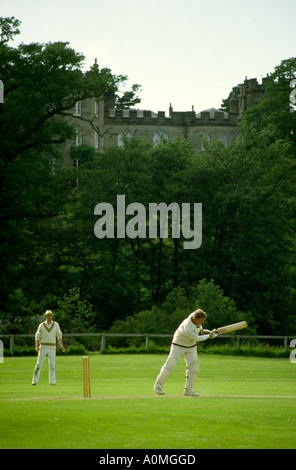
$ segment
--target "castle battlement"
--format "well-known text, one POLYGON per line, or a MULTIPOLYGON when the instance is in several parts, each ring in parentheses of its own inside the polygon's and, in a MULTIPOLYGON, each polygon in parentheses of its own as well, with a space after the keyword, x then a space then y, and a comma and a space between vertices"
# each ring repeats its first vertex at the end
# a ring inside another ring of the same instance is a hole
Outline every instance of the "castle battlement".
POLYGON ((174 111, 171 103, 167 115, 165 111, 155 112, 151 110, 114 108, 114 102, 107 100, 103 100, 98 103, 95 99, 88 99, 81 102, 76 106, 73 117, 77 130, 75 145, 85 144, 92 146, 102 152, 107 148, 123 145, 124 136, 144 139, 152 144, 156 145, 163 140, 173 141, 177 138, 184 137, 191 141, 196 151, 204 151, 203 142, 205 138, 209 143, 218 140, 227 148, 230 143, 242 141, 238 124, 246 110, 260 102, 264 94, 269 77, 262 79, 262 84, 255 78, 249 79, 245 78, 244 82, 233 88, 225 105, 225 110, 210 108, 196 112, 193 107, 188 111, 174 111))
POLYGON ((136 118, 152 118, 165 117, 165 113, 164 111, 160 111, 156 113, 150 110, 146 110, 124 109, 119 109, 115 108, 117 109, 109 109, 109 117, 112 118, 116 117, 129 118, 135 119, 136 118))
POLYGON ((164 111, 155 112, 146 110, 122 109, 111 109, 106 117, 106 124, 121 125, 126 125, 133 124, 140 125, 173 126, 203 126, 207 125, 218 126, 235 126, 237 121, 238 115, 229 113, 212 108, 197 113, 194 111, 177 112, 170 109, 170 115, 166 116, 164 111))
POLYGON ((268 81, 268 77, 266 77, 262 79, 262 83, 260 84, 256 78, 248 79, 246 78, 244 82, 240 87, 240 95, 243 95, 249 93, 260 93, 264 94, 265 92, 265 88, 268 81))
POLYGON ((264 95, 266 90, 266 86, 270 77, 263 77, 261 85, 256 78, 249 79, 248 80, 246 76, 244 83, 240 87, 238 101, 239 116, 241 117, 246 110, 260 102, 264 95))

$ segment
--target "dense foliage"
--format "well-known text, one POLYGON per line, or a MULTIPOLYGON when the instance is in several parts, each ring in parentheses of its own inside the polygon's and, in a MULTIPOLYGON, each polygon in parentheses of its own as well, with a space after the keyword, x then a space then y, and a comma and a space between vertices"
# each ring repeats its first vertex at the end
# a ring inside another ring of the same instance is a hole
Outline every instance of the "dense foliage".
MULTIPOLYGON (((0 106, 1 166, 0 333, 34 332, 37 318, 46 308, 54 309, 64 332, 112 331, 170 333, 191 310, 201 306, 209 313, 209 327, 246 319, 253 330, 263 334, 296 333, 294 308, 295 300, 295 203, 296 112, 289 110, 289 82, 296 74, 296 59, 285 60, 270 76, 270 83, 263 101, 244 115, 241 125, 243 143, 230 145, 226 150, 218 141, 197 155, 188 140, 181 138, 171 142, 162 142, 153 149, 147 142, 134 139, 126 140, 124 147, 109 149, 101 155, 88 148, 73 149, 73 155, 81 161, 81 167, 65 170, 60 144, 73 136, 73 128, 60 116, 78 100, 92 96, 113 98, 120 106, 125 107, 124 95, 118 98, 119 86, 127 78, 113 76, 110 70, 81 72, 83 56, 70 49, 66 43, 20 45, 17 49, 7 45, 20 24, 6 21, 0 45, 0 74, 5 86, 5 101, 0 106), (115 226, 117 195, 125 195, 126 205, 139 201, 148 211, 149 203, 203 203, 202 246, 194 251, 183 247, 184 238, 95 238, 94 227, 98 217, 94 215, 94 206, 103 201, 115 207, 115 226)), ((135 85, 126 96, 128 105, 138 102, 135 85)))

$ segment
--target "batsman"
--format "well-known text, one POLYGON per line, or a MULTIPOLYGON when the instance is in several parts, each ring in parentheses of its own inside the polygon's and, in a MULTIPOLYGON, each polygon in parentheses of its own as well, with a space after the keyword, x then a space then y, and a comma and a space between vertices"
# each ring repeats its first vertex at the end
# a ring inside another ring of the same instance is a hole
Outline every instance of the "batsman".
POLYGON ((216 330, 209 331, 202 328, 202 326, 208 316, 203 310, 198 309, 191 313, 179 326, 175 332, 173 338, 169 355, 158 376, 156 379, 154 386, 154 391, 160 395, 164 395, 163 385, 175 368, 181 356, 183 355, 186 363, 186 374, 184 394, 186 396, 199 396, 199 394, 194 392, 194 388, 199 368, 199 362, 197 354, 197 343, 217 336, 218 334, 216 330))

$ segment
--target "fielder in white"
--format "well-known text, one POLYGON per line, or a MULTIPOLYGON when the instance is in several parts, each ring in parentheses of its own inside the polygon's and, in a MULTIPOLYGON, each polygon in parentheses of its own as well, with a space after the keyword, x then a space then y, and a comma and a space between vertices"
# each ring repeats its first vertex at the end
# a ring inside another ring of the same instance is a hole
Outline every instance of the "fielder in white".
POLYGON ((55 363, 56 349, 56 340, 58 339, 61 350, 65 353, 65 349, 62 342, 62 333, 60 327, 58 323, 52 320, 53 314, 51 310, 47 310, 44 315, 46 316, 46 320, 40 324, 35 335, 36 352, 38 353, 37 363, 34 370, 33 375, 32 385, 36 385, 39 381, 41 370, 45 357, 48 356, 49 368, 49 385, 56 385, 55 363))
POLYGON ((206 321, 207 315, 203 310, 198 309, 191 313, 178 327, 174 334, 169 355, 158 376, 154 385, 154 391, 160 395, 164 395, 163 385, 176 366, 182 354, 183 355, 186 363, 186 376, 184 394, 186 396, 199 396, 198 393, 193 392, 199 368, 199 360, 198 360, 196 343, 207 340, 209 338, 213 338, 217 336, 216 330, 209 331, 202 328, 202 324, 206 321))

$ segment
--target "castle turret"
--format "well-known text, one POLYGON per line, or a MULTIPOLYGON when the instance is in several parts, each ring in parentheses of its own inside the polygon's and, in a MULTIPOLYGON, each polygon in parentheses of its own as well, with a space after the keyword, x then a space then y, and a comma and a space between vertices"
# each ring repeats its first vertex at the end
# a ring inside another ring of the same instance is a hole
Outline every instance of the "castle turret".
POLYGON ((235 91, 234 90, 231 94, 229 101, 229 113, 232 114, 237 114, 238 116, 239 110, 239 99, 236 95, 235 91))

